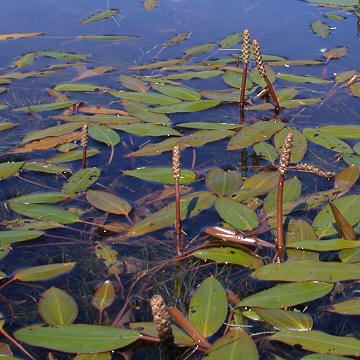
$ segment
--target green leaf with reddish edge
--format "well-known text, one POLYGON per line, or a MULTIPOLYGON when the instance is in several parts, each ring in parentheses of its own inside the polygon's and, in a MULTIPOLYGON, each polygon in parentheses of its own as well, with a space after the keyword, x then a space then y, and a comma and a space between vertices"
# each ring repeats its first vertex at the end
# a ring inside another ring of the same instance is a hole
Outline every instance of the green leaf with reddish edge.
POLYGON ((360 264, 352 264, 336 262, 325 262, 305 259, 307 260, 287 261, 280 264, 268 264, 252 273, 253 277, 260 280, 290 281, 294 282, 309 281, 322 281, 332 283, 349 280, 356 280, 360 279, 360 264))
POLYGON ((58 263, 46 265, 42 265, 25 269, 17 271, 14 275, 14 279, 19 281, 28 282, 45 281, 66 273, 72 270, 76 264, 75 262, 70 262, 68 263, 58 263))
MULTIPOLYGON (((156 93, 152 92, 134 92, 120 91, 110 90, 109 94, 122 99, 129 100, 142 103, 154 105, 172 105, 179 104, 182 102, 179 99, 156 93)), ((152 109, 155 110, 156 108, 152 109)))
POLYGON ((94 190, 87 190, 86 197, 90 204, 96 208, 113 214, 123 215, 127 216, 130 212, 132 208, 130 204, 126 201, 113 194, 108 193, 104 191, 94 190))
POLYGON ((243 266, 252 269, 256 269, 263 266, 263 262, 261 258, 239 249, 230 247, 213 247, 211 248, 206 248, 194 251, 192 255, 196 257, 206 261, 210 260, 220 264, 230 264, 243 266))
POLYGON ((225 37, 219 41, 219 44, 221 48, 226 48, 237 44, 241 41, 242 37, 242 34, 240 33, 233 33, 235 34, 231 34, 225 37))
POLYGON ((311 316, 305 313, 298 311, 294 311, 275 309, 269 309, 253 308, 252 310, 264 321, 268 323, 277 329, 281 330, 300 331, 307 331, 312 329, 313 325, 313 320, 311 316))
POLYGON ((219 168, 215 168, 209 170, 206 174, 205 178, 205 182, 208 189, 218 195, 229 196, 233 195, 235 193, 240 189, 243 182, 243 178, 241 173, 237 171, 225 171, 219 168))
POLYGON ((198 55, 209 51, 215 48, 217 44, 213 43, 205 43, 207 44, 203 44, 192 47, 185 50, 185 54, 190 56, 194 55, 198 55))
POLYGON ((227 306, 227 295, 221 283, 214 277, 210 276, 201 283, 194 293, 190 301, 189 308, 189 320, 204 337, 210 336, 216 333, 222 326, 225 320, 228 311, 227 306))
POLYGON ((340 192, 348 191, 349 190, 355 185, 358 180, 360 176, 360 167, 356 165, 351 165, 347 167, 346 167, 336 174, 334 187, 335 189, 339 189, 340 192))
POLYGON ((304 331, 306 332, 282 331, 271 336, 270 335, 270 340, 274 340, 282 342, 291 346, 300 345, 302 349, 319 353, 335 355, 344 355, 357 356, 360 352, 360 340, 353 337, 347 336, 344 337, 331 335, 317 330, 304 331))
POLYGON ((120 75, 119 80, 122 86, 134 91, 141 92, 145 92, 149 90, 149 85, 143 81, 133 76, 124 75, 120 75))
MULTIPOLYGON (((281 284, 259 292, 242 299, 237 305, 241 307, 258 307, 274 309, 286 308, 287 307, 309 302, 322 297, 329 293, 333 288, 332 284, 321 282, 297 282, 299 283, 281 284)), ((261 269, 265 269, 269 266, 267 265, 255 271, 261 271, 261 269)), ((297 263, 297 261, 293 261, 293 263, 297 263)))
POLYGON ((15 338, 20 341, 33 346, 43 347, 48 349, 61 351, 68 353, 85 353, 110 351, 124 347, 136 341, 141 336, 138 332, 133 330, 117 328, 116 327, 82 324, 77 324, 61 325, 48 327, 41 324, 23 328, 14 332, 15 338))
POLYGON ((111 17, 116 15, 120 12, 119 11, 118 9, 109 9, 101 11, 100 11, 92 15, 86 19, 81 22, 82 25, 100 21, 111 17))
POLYGON ((212 345, 205 356, 202 358, 205 360, 236 360, 240 359, 253 360, 258 360, 259 356, 256 345, 254 341, 247 333, 240 329, 235 328, 224 335, 224 336, 217 340, 212 345))
MULTIPOLYGON (((168 227, 174 224, 175 212, 175 203, 173 202, 162 209, 149 215, 145 218, 137 222, 129 228, 128 233, 130 237, 138 236, 157 230, 168 227)), ((204 210, 212 206, 215 202, 216 196, 209 192, 204 191, 200 192, 192 193, 182 197, 180 201, 181 213, 181 218, 183 221, 186 219, 197 215, 204 210)))
POLYGON ((51 287, 42 294, 40 299, 38 303, 39 312, 44 321, 49 325, 63 325, 70 324, 74 322, 78 314, 78 307, 72 296, 71 296, 66 292, 60 289, 55 287, 51 287))
POLYGON ((227 150, 233 150, 244 149, 256 143, 264 141, 270 138, 277 132, 281 130, 285 125, 278 120, 274 119, 269 121, 258 121, 251 125, 242 127, 230 140, 227 147, 227 150))
MULTIPOLYGON (((143 180, 166 184, 174 184, 174 179, 172 171, 172 168, 168 167, 141 167, 136 169, 123 171, 124 175, 132 176, 143 180)), ((184 185, 192 182, 196 180, 197 176, 195 172, 188 170, 182 169, 180 176, 180 184, 184 185)))

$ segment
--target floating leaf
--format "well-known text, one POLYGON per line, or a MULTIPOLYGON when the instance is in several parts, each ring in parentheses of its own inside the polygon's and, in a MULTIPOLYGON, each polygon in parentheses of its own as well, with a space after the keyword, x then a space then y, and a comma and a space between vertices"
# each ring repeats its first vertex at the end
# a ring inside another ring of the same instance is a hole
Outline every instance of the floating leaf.
POLYGON ((55 91, 79 92, 87 92, 102 91, 106 91, 110 89, 106 87, 93 84, 81 83, 63 83, 65 84, 56 85, 54 88, 55 91))
POLYGON ((226 198, 218 198, 215 203, 215 208, 218 213, 223 220, 227 223, 239 230, 248 230, 256 228, 259 224, 259 220, 256 213, 251 209, 245 205, 238 202, 234 200, 226 198))
POLYGON ((269 121, 259 121, 253 124, 248 126, 244 126, 231 138, 227 147, 228 150, 234 150, 243 149, 248 147, 258 142, 264 141, 270 138, 277 132, 281 130, 284 126, 284 124, 277 120, 274 119, 269 121))
POLYGON ((96 13, 92 15, 88 18, 87 19, 82 21, 81 24, 88 24, 106 19, 118 14, 120 10, 116 9, 108 9, 96 13))
POLYGON ((111 125, 112 128, 140 136, 181 136, 181 133, 176 130, 169 127, 157 124, 151 124, 137 123, 139 124, 117 125, 111 125))
POLYGON ((123 215, 127 216, 131 210, 131 205, 126 201, 122 199, 117 196, 103 191, 93 190, 87 190, 86 197, 90 204, 96 208, 113 214, 123 215))
POLYGON ((160 92, 165 95, 183 100, 193 101, 200 100, 201 96, 202 95, 198 92, 189 88, 183 87, 184 86, 170 85, 162 85, 152 84, 152 88, 160 92))
POLYGON ((333 262, 325 262, 310 260, 298 260, 296 261, 289 261, 279 264, 269 264, 257 270, 252 274, 256 279, 263 280, 292 281, 298 282, 305 281, 322 281, 332 283, 340 281, 353 280, 359 279, 360 264, 353 264, 333 262))
POLYGON ((317 35, 323 38, 327 38, 328 37, 330 32, 330 28, 327 24, 323 22, 318 19, 316 19, 311 23, 312 31, 317 35))
POLYGON ((136 77, 125 75, 120 75, 119 80, 122 86, 134 91, 141 92, 145 92, 149 90, 149 85, 144 82, 141 80, 136 78, 136 77))
POLYGON ((39 220, 46 221, 52 221, 57 222, 61 224, 69 224, 77 222, 79 219, 78 215, 62 209, 47 205, 37 204, 26 204, 22 203, 10 202, 9 205, 11 209, 17 213, 27 217, 32 218, 39 220))
POLYGON ((235 129, 239 127, 239 124, 220 123, 208 122, 188 122, 186 123, 180 123, 175 125, 178 127, 188 128, 195 129, 214 130, 221 129, 225 129, 230 130, 235 129))
POLYGON ((10 162, 6 163, 0 163, 0 181, 5 179, 15 174, 21 169, 24 164, 24 162, 10 162))
MULTIPOLYGON (((51 163, 58 163, 69 162, 82 159, 83 153, 82 149, 76 149, 78 150, 73 150, 66 153, 60 153, 49 159, 47 161, 51 163)), ((88 148, 87 151, 87 158, 88 158, 97 154, 100 152, 98 149, 92 148, 88 148)))
POLYGON ((336 222, 336 225, 338 230, 341 237, 348 240, 355 240, 356 238, 356 234, 354 229, 344 216, 339 210, 333 202, 329 202, 329 204, 336 222))
POLYGON ((233 102, 237 103, 239 100, 239 92, 235 90, 231 90, 225 89, 227 90, 214 91, 216 90, 204 90, 200 91, 201 95, 206 98, 223 102, 233 102))
POLYGON ((353 299, 340 302, 330 305, 327 309, 327 311, 347 315, 360 315, 360 299, 356 298, 357 299, 353 299))
POLYGON ((20 33, 4 34, 0 34, 0 40, 16 39, 21 38, 26 38, 39 36, 45 34, 41 32, 29 32, 27 33, 20 33))
POLYGON ((96 290, 92 298, 92 305, 101 312, 112 305, 115 299, 115 290, 113 285, 111 281, 107 280, 107 281, 103 282, 96 290))
POLYGON ((217 332, 224 322, 227 314, 227 298, 226 293, 220 282, 215 277, 210 276, 201 283, 194 293, 190 301, 189 308, 189 320, 204 337, 210 336, 217 332))
POLYGON ((329 135, 339 138, 359 139, 360 137, 360 125, 332 125, 330 126, 323 126, 318 128, 318 130, 329 135))
MULTIPOLYGON (((13 72, 5 74, 2 74, 1 77, 0 81, 3 81, 5 77, 5 79, 23 79, 31 77, 42 77, 50 75, 56 74, 56 71, 31 71, 27 72, 13 72)), ((4 105, 2 105, 2 107, 7 107, 4 105)))
POLYGON ((101 172, 99 168, 86 168, 80 170, 71 176, 66 182, 63 186, 62 191, 68 195, 73 195, 86 189, 96 182, 100 176, 101 172))
POLYGON ((112 358, 111 352, 101 352, 101 353, 83 354, 79 354, 72 360, 111 360, 112 358))
MULTIPOLYGON (((160 210, 147 216, 145 219, 139 221, 129 228, 129 236, 138 236, 160 229, 170 226, 174 223, 175 209, 175 203, 171 203, 160 210)), ((209 192, 204 191, 189 194, 182 197, 180 201, 181 214, 181 218, 183 221, 186 219, 197 215, 201 212, 214 204, 216 196, 209 192)))
POLYGON ((66 273, 72 270, 76 264, 75 262, 71 262, 67 263, 64 263, 44 265, 33 267, 18 271, 14 275, 14 279, 19 281, 28 282, 45 281, 66 273))
POLYGON ((168 139, 156 144, 147 145, 143 147, 139 150, 135 152, 129 154, 128 156, 143 156, 158 155, 163 152, 167 151, 171 151, 176 144, 182 149, 189 147, 200 147, 208 143, 220 140, 230 136, 234 133, 228 130, 200 130, 189 135, 178 138, 172 138, 168 139))
POLYGON ((196 257, 206 261, 210 260, 220 264, 229 264, 238 265, 253 269, 256 269, 263 266, 263 262, 261 258, 236 248, 228 247, 215 247, 211 248, 207 248, 195 251, 191 254, 196 257))
MULTIPOLYGON (((223 77, 225 83, 230 86, 235 88, 239 89, 241 88, 242 80, 242 74, 237 72, 231 71, 226 71, 223 77)), ((249 89, 253 86, 251 80, 247 80, 246 84, 246 88, 249 89)))
POLYGON ((356 183, 360 176, 360 167, 356 165, 349 165, 351 166, 345 168, 338 173, 336 174, 334 188, 336 188, 340 190, 341 191, 345 191, 351 189, 356 183))
POLYGON ((88 128, 88 132, 90 137, 97 141, 104 143, 109 146, 113 146, 119 143, 120 141, 120 137, 117 132, 108 127, 104 125, 92 124, 90 124, 88 128))
POLYGON ((319 353, 338 355, 352 355, 357 356, 360 351, 360 340, 349 336, 344 337, 331 335, 317 330, 311 330, 303 332, 285 331, 281 331, 271 336, 269 340, 274 340, 282 342, 292 346, 301 346, 302 349, 319 353))
POLYGON ((203 44, 189 48, 185 50, 185 54, 190 56, 195 55, 201 54, 209 51, 215 48, 216 46, 216 44, 212 43, 205 43, 207 44, 203 44))
POLYGON ((17 124, 9 122, 1 122, 0 125, 0 131, 4 131, 10 129, 11 129, 17 126, 17 124))
POLYGON ((235 33, 227 36, 219 41, 219 44, 221 48, 226 48, 237 44, 241 41, 242 37, 242 34, 240 33, 235 33))
POLYGON ((14 203, 14 202, 19 203, 31 203, 35 204, 48 203, 55 203, 60 202, 65 200, 68 196, 60 192, 35 192, 29 194, 23 195, 9 199, 8 201, 14 203))
POLYGON ((336 21, 342 21, 346 19, 346 17, 339 14, 333 13, 326 13, 323 15, 329 19, 329 20, 336 21))
MULTIPOLYGON (((172 171, 172 168, 168 167, 141 167, 136 169, 123 171, 124 175, 133 176, 143 180, 166 184, 174 184, 174 179, 172 171)), ((182 169, 180 177, 180 184, 184 185, 192 182, 197 179, 196 173, 190 170, 186 170, 182 169)))
POLYGON ((69 124, 65 124, 51 127, 39 130, 35 130, 28 133, 23 139, 23 143, 28 142, 53 136, 55 137, 69 133, 74 131, 82 127, 82 123, 67 123, 69 124))
POLYGON ((273 164, 274 164, 276 160, 278 157, 278 153, 275 147, 265 142, 260 142, 254 145, 254 150, 257 155, 273 164))
POLYGON ((112 41, 123 40, 131 40, 136 39, 139 37, 138 36, 118 35, 80 35, 76 37, 79 39, 86 40, 112 41))
MULTIPOLYGON (((356 209, 360 206, 360 195, 347 195, 333 201, 333 202, 337 208, 345 218, 349 224, 354 225, 360 221, 360 214, 356 211, 353 210, 356 209)), ((337 233, 337 229, 334 227, 335 221, 333 214, 331 210, 330 205, 325 205, 322 210, 318 213, 313 222, 313 226, 316 232, 319 237, 323 237, 328 235, 332 235, 337 233)))
POLYGON ((260 318, 271 325, 280 330, 303 331, 307 331, 312 329, 313 325, 313 320, 311 316, 307 314, 297 311, 293 311, 274 309, 265 309, 257 308, 253 309, 260 318))
POLYGON ((284 143, 284 142, 288 134, 291 133, 294 135, 294 139, 293 146, 291 154, 290 162, 296 163, 301 161, 305 155, 307 150, 307 141, 305 136, 299 131, 293 128, 285 128, 275 134, 274 138, 274 142, 275 146, 280 154, 284 143))
POLYGON ((352 150, 350 146, 341 140, 336 137, 327 134, 320 131, 316 129, 311 128, 307 128, 303 130, 303 133, 306 137, 308 139, 316 144, 324 147, 330 150, 342 153, 352 153, 352 150))
POLYGON ((343 249, 351 249, 360 247, 360 241, 354 241, 346 240, 339 238, 334 239, 317 241, 301 241, 292 243, 287 245, 287 247, 301 249, 301 250, 324 251, 335 251, 343 249))
POLYGON ((311 225, 305 221, 300 219, 290 219, 287 225, 285 243, 288 247, 287 252, 288 260, 311 259, 318 260, 319 258, 318 254, 314 252, 309 251, 305 251, 297 249, 295 250, 290 248, 293 243, 297 242, 316 241, 318 240, 315 232, 311 225))
POLYGON ((329 83, 332 81, 322 79, 317 77, 309 76, 302 76, 289 74, 281 73, 277 73, 276 76, 280 79, 287 81, 294 82, 307 83, 324 84, 329 83))
POLYGON ((188 58, 182 58, 180 59, 175 59, 159 61, 147 64, 133 66, 129 68, 132 70, 140 70, 153 69, 167 67, 177 64, 190 61, 192 60, 188 58))
POLYGON ((351 83, 350 90, 351 88, 351 93, 353 96, 360 97, 360 82, 356 82, 352 84, 351 83))
POLYGON ((63 325, 72 324, 75 320, 78 314, 78 307, 76 303, 72 297, 66 292, 56 287, 52 287, 43 293, 40 300, 38 304, 39 312, 44 321, 49 325, 63 325))
POLYGON ((31 64, 35 59, 36 54, 32 52, 24 55, 17 59, 14 65, 17 68, 21 68, 26 66, 27 65, 31 64))
MULTIPOLYGON (((182 103, 179 99, 160 94, 155 93, 151 92, 136 92, 116 91, 109 91, 110 94, 114 96, 122 99, 129 100, 142 103, 156 105, 172 105, 182 103)), ((153 111, 156 112, 154 107, 153 111)))
POLYGON ((41 172, 53 174, 61 174, 66 173, 71 174, 71 169, 65 166, 55 165, 50 164, 43 162, 26 162, 23 167, 23 169, 31 171, 41 172))
MULTIPOLYGON (((258 307, 274 309, 287 307, 309 302, 322 297, 329 293, 332 289, 334 285, 320 282, 300 282, 298 283, 277 285, 269 289, 264 290, 241 300, 237 305, 243 307, 258 307)), ((269 265, 263 267, 256 270, 256 276, 258 271, 261 272, 261 268, 266 269, 269 265)), ((292 264, 298 266, 297 261, 293 261, 292 264)), ((299 266, 303 265, 301 262, 299 266)))
POLYGON ((87 59, 87 55, 71 53, 64 52, 62 51, 40 51, 36 53, 38 54, 36 55, 41 56, 53 58, 58 60, 62 60, 66 61, 71 60, 83 60, 87 59))
POLYGON ((301 358, 300 360, 344 360, 348 359, 349 360, 351 358, 339 356, 334 355, 330 355, 312 354, 301 358))
POLYGON ((180 104, 175 104, 171 106, 161 106, 153 108, 154 113, 155 112, 162 113, 175 113, 192 112, 196 112, 206 110, 217 106, 221 103, 219 101, 209 100, 200 100, 198 101, 184 102, 180 104))
POLYGON ((243 179, 241 173, 234 171, 225 171, 219 168, 215 168, 208 171, 205 178, 206 186, 217 195, 221 195, 225 196, 232 195, 238 191, 243 183, 243 179))
POLYGON ((27 231, 19 230, 13 230, 9 231, 0 231, 0 246, 28 240, 36 239, 44 235, 44 232, 40 231, 31 231, 25 230, 27 231))
POLYGON ((220 70, 209 70, 207 71, 202 71, 186 72, 167 76, 167 79, 172 80, 181 80, 200 79, 206 79, 215 77, 220 75, 224 73, 220 70))
POLYGON ((343 46, 341 47, 339 47, 331 49, 323 53, 323 55, 327 60, 328 62, 331 58, 332 59, 340 58, 348 54, 348 52, 347 47, 343 46))
POLYGON ((18 340, 33 346, 37 346, 69 353, 81 353, 102 352, 109 351, 124 347, 136 341, 140 335, 137 331, 126 329, 122 329, 114 327, 83 324, 78 324, 62 325, 47 327, 41 324, 23 328, 14 332, 14 336, 18 340))
POLYGON ((58 102, 45 104, 35 105, 31 105, 17 108, 13 109, 13 111, 20 112, 33 112, 52 111, 67 108, 77 103, 76 101, 68 101, 64 102, 58 102))
POLYGON ((256 345, 254 341, 247 333, 240 329, 235 329, 228 332, 224 336, 217 340, 212 345, 203 359, 210 360, 222 360, 224 359, 231 360, 245 359, 250 360, 258 360, 259 356, 256 345))
POLYGON ((145 10, 151 10, 157 7, 159 3, 159 1, 157 0, 144 0, 143 2, 143 6, 145 10))
POLYGON ((306 0, 309 2, 322 5, 327 5, 344 6, 353 6, 357 5, 357 0, 306 0))

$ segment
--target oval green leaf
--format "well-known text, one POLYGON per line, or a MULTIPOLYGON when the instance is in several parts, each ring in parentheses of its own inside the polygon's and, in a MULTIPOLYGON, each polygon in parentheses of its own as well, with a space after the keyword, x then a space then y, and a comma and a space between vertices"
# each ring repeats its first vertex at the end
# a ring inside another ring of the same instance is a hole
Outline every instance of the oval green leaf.
POLYGON ((41 298, 38 303, 39 311, 41 316, 47 324, 52 325, 63 325, 72 324, 75 320, 78 314, 78 307, 76 303, 72 297, 66 292, 56 287, 52 287, 43 293, 41 298))
POLYGON ((109 146, 113 146, 119 143, 120 141, 120 137, 117 132, 110 128, 104 125, 92 124, 90 124, 88 129, 89 135, 92 138, 97 141, 104 143, 109 146))
POLYGON ((19 171, 24 164, 26 162, 10 162, 6 163, 0 163, 0 181, 5 179, 13 175, 19 171))
POLYGON ((113 214, 123 215, 127 216, 130 212, 132 208, 130 204, 126 201, 122 199, 115 195, 102 191, 94 190, 90 190, 86 192, 86 197, 90 204, 96 208, 113 214))
POLYGON ((113 285, 111 281, 107 280, 101 284, 96 290, 92 298, 92 305, 101 312, 102 311, 112 305, 115 299, 115 290, 113 285))
POLYGON ((71 176, 63 186, 62 191, 68 195, 73 195, 86 189, 96 182, 99 178, 101 173, 100 169, 96 168, 86 168, 80 170, 71 176))
POLYGON ((224 323, 227 313, 227 295, 221 283, 214 277, 210 276, 202 282, 198 288, 195 291, 190 301, 189 310, 189 320, 204 337, 210 336, 217 332, 224 323))
POLYGON ((236 171, 225 171, 219 168, 215 168, 210 170, 206 173, 205 182, 208 189, 218 195, 229 196, 234 194, 240 189, 243 182, 243 178, 240 172, 236 171))

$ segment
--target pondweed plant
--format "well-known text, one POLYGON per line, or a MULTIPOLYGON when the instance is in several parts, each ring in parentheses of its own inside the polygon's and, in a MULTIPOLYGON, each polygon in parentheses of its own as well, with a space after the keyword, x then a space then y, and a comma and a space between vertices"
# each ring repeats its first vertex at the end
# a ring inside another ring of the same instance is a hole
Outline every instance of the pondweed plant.
MULTIPOLYGON (((46 92, 50 101, 28 106, 3 108, 4 113, 29 115, 32 119, 40 114, 52 123, 43 127, 41 122, 16 145, 5 144, 1 154, 0 177, 5 189, 0 237, 2 264, 1 285, 4 317, 0 332, 12 347, 0 346, 4 358, 57 359, 123 359, 146 349, 150 357, 159 358, 158 348, 168 358, 241 359, 279 359, 293 356, 304 359, 339 359, 360 354, 360 340, 356 339, 357 327, 344 320, 342 329, 330 330, 319 321, 320 317, 360 315, 359 302, 355 295, 360 277, 358 229, 360 199, 356 186, 360 173, 359 146, 360 130, 359 125, 337 125, 297 128, 293 110, 302 112, 307 107, 327 103, 328 95, 359 96, 359 73, 353 69, 329 77, 299 75, 292 69, 285 73, 273 71, 286 65, 322 67, 325 62, 318 60, 291 60, 272 55, 262 55, 258 42, 252 41, 252 55, 249 30, 224 37, 217 43, 202 44, 185 50, 185 56, 132 66, 129 72, 119 76, 120 86, 83 82, 87 77, 101 74, 113 78, 114 68, 94 67, 80 74, 75 80, 58 84, 46 92), (36 262, 22 256, 23 248, 36 250, 38 246, 51 249, 51 254, 36 262), (242 38, 242 67, 237 66, 237 55, 217 58, 217 53, 240 43, 242 38), (19 318, 19 307, 38 312, 36 323, 19 318), (84 273, 95 279, 87 285, 94 292, 84 297, 80 283, 84 273), (34 191, 13 190, 14 181, 20 184, 27 183, 34 191), (88 254, 86 265, 77 256, 79 246, 88 254), (321 149, 323 159, 318 165, 312 149, 321 149), (272 104, 259 99, 264 90, 271 95, 272 104), (213 86, 207 90, 201 79, 213 79, 213 86), (103 273, 93 273, 94 265, 101 266, 103 273), (246 161, 242 168, 239 164, 239 153, 246 161), (235 121, 222 121, 224 114, 235 121), (18 296, 30 288, 31 294, 18 296), (181 276, 192 278, 188 284, 181 276), (87 101, 78 101, 81 93, 87 101)), ((63 59, 67 64, 51 64, 51 70, 11 72, 0 74, 1 84, 10 89, 16 80, 52 75, 88 56, 57 51, 35 51, 16 60, 16 68, 28 66, 40 58, 63 59)), ((114 17, 116 8, 93 14, 84 24, 114 17)), ((180 44, 190 36, 184 31, 165 41, 162 48, 180 44)), ((344 50, 324 52, 327 62, 345 55, 344 50)), ((9 121, 1 121, 0 128, 5 134, 17 125, 9 121)))

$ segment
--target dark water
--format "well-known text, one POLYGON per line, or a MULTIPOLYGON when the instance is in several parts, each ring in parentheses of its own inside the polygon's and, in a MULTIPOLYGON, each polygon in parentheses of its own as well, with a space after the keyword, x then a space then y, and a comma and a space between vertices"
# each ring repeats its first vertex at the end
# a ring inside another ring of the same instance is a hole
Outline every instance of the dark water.
MULTIPOLYGON (((208 42, 216 42, 227 35, 249 29, 254 37, 261 42, 264 53, 292 59, 323 60, 322 51, 346 45, 349 55, 320 66, 277 68, 281 72, 332 79, 333 74, 349 70, 359 70, 360 50, 357 17, 348 12, 318 7, 300 0, 196 0, 162 0, 156 9, 145 11, 140 1, 56 0, 15 0, 1 2, 0 34, 31 32, 45 32, 43 36, 34 38, 0 41, 0 73, 14 71, 10 66, 16 58, 28 52, 52 50, 70 52, 89 55, 87 67, 113 66, 115 71, 83 81, 119 88, 117 77, 121 74, 131 74, 130 66, 147 62, 182 57, 186 48, 208 42), (81 21, 95 12, 108 8, 118 8, 121 12, 113 18, 87 25, 81 25, 81 21), (98 35, 136 35, 139 39, 122 41, 77 40, 76 35, 98 35), (323 39, 312 33, 310 23, 318 18, 328 22, 332 28, 329 38, 323 39), (163 47, 167 39, 179 32, 191 32, 188 40, 172 47, 163 47), (345 21, 327 21, 322 17, 325 12, 344 14, 345 21)), ((8 275, 20 268, 55 262, 77 261, 77 271, 51 282, 17 285, 10 285, 3 290, 1 310, 10 323, 9 331, 41 321, 35 304, 41 293, 52 285, 69 290, 81 308, 77 322, 96 323, 98 314, 90 305, 95 286, 107 278, 106 267, 95 258, 94 241, 105 239, 110 235, 97 232, 91 225, 80 224, 71 226, 79 231, 64 229, 49 232, 38 245, 34 242, 16 246, 8 256, 1 260, 0 269, 8 275), (61 245, 63 238, 84 241, 82 245, 61 245)), ((89 160, 89 165, 102 168, 101 189, 106 188, 132 202, 164 187, 119 175, 121 170, 144 166, 170 166, 171 160, 169 154, 140 158, 124 158, 126 154, 137 149, 150 139, 122 134, 122 144, 116 147, 114 160, 109 167, 103 166, 109 157, 109 148, 96 144, 103 152, 89 160)), ((339 124, 355 124, 359 122, 360 108, 358 99, 342 92, 318 105, 302 109, 284 110, 281 115, 282 120, 297 128, 339 124)), ((0 98, 0 103, 15 107, 51 102, 45 89, 72 80, 78 74, 76 69, 68 68, 48 77, 16 80, 0 98)), ((202 274, 197 264, 187 263, 188 269, 181 269, 182 283, 187 290, 182 292, 174 304, 183 309, 197 284, 209 273, 217 273, 225 286, 231 287, 245 297, 258 286, 253 280, 232 281, 250 273, 246 270, 230 270, 207 266, 202 274)), ((171 234, 162 231, 157 233, 129 243, 114 245, 122 261, 126 263, 130 257, 139 259, 143 268, 150 267, 159 259, 166 259, 174 255, 171 234)), ((43 113, 41 119, 6 109, 1 111, 0 119, 17 123, 16 129, 1 133, 0 149, 5 151, 17 144, 31 130, 45 128, 58 123, 52 117, 54 113, 43 113)), ((128 320, 150 320, 147 301, 155 292, 162 292, 169 301, 174 301, 171 272, 159 274, 136 289, 130 298, 133 303, 128 320)), ((195 169, 201 178, 209 167, 217 166, 226 169, 239 168, 239 152, 225 152, 225 142, 217 142, 196 150, 195 169)), ((223 105, 219 110, 171 116, 173 123, 192 121, 237 122, 239 113, 237 104, 223 105)), ((11 178, 0 183, 1 212, 4 220, 10 220, 14 214, 5 208, 4 202, 13 196, 42 190, 33 184, 11 178)), ((322 304, 320 300, 308 310, 316 319, 316 326, 335 334, 358 334, 359 327, 335 316, 330 320, 317 312, 322 304)), ((311 146, 305 158, 334 171, 344 166, 339 164, 334 153, 319 147, 311 146)), ((216 225, 219 221, 214 211, 209 210, 204 217, 189 220, 185 227, 188 240, 197 237, 205 226, 216 225)), ((277 353, 287 359, 299 359, 305 352, 268 344, 262 347, 261 358, 272 359, 270 353, 277 353)), ((115 98, 99 93, 73 93, 70 98, 108 107, 115 98)), ((223 82, 215 78, 203 81, 192 80, 184 83, 197 89, 225 89, 223 82)), ((55 149, 44 152, 4 156, 3 160, 44 159, 55 154, 55 149)), ((331 86, 299 84, 303 91, 310 97, 324 96, 331 86)), ((306 191, 325 190, 328 182, 301 175, 306 191)), ((62 177, 31 175, 30 179, 59 189, 64 181, 62 177)), ((198 61, 225 57, 238 52, 239 44, 232 49, 215 51, 197 56, 198 61)), ((42 70, 61 61, 47 58, 40 58, 21 71, 42 70)), ((146 358, 156 359, 160 357, 156 350, 140 347, 128 355, 135 359, 146 358)), ((194 160, 194 154, 190 148, 183 152, 183 166, 189 168, 194 160)), ((125 302, 119 297, 109 312, 109 319, 113 318, 125 302)), ((126 293, 133 281, 132 273, 120 276, 126 293)), ((249 115, 249 120, 272 118, 272 113, 261 112, 249 115)), ((83 199, 68 202, 67 207, 85 208, 89 206, 83 199)), ((92 221, 104 213, 93 211, 86 214, 84 219, 92 221)), ((47 352, 32 348, 37 359, 46 359, 47 352)), ((192 185, 195 190, 204 189, 204 181, 199 181, 192 185)), ((57 354, 57 359, 71 359, 70 355, 57 354)), ((81 166, 77 162, 71 165, 75 171, 81 166)), ((116 216, 109 216, 109 222, 118 220, 116 216)), ((251 152, 247 160, 250 164, 253 160, 251 152)), ((112 359, 122 359, 118 352, 112 359)), ((277 81, 282 86, 289 86, 286 82, 277 81)))

